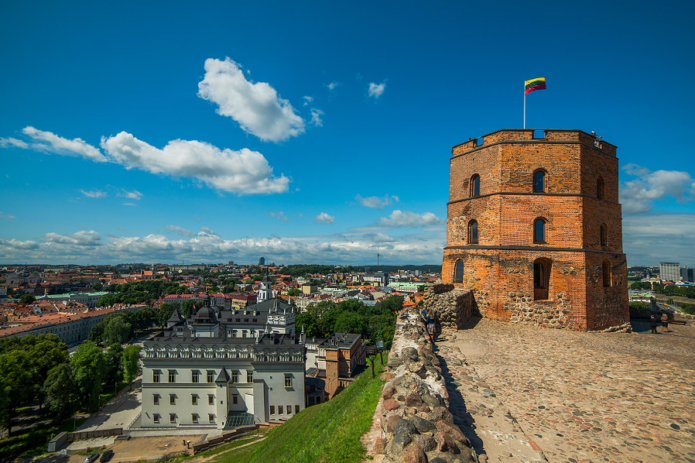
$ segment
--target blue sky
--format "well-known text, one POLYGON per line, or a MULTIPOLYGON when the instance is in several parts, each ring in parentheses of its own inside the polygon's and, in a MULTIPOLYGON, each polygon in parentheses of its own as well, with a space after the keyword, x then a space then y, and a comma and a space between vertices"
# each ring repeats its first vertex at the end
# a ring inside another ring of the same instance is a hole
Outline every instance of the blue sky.
POLYGON ((620 149, 625 251, 632 266, 674 259, 695 266, 695 253, 690 245, 695 229, 691 132, 694 124, 693 4, 662 2, 658 9, 645 2, 559 2, 531 10, 521 2, 367 2, 332 4, 289 2, 118 3, 5 1, 0 6, 0 186, 0 262, 95 263, 174 261, 255 262, 261 255, 274 262, 374 263, 379 252, 383 263, 440 263, 444 244, 450 148, 458 143, 499 129, 522 126, 523 80, 546 76, 549 89, 528 95, 527 127, 592 129, 620 149))

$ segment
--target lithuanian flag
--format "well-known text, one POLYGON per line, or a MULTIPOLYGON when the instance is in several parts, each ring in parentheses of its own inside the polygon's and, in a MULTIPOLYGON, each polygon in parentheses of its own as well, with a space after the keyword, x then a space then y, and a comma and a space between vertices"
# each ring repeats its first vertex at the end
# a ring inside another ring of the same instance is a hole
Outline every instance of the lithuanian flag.
POLYGON ((537 78, 525 82, 525 94, 528 94, 534 91, 546 89, 546 78, 537 78))

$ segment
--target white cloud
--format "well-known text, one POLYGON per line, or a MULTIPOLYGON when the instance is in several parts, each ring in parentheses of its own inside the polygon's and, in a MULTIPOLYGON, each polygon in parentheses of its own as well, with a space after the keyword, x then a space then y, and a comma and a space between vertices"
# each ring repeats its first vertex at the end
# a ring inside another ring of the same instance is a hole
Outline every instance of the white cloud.
POLYGON ((5 138, 0 138, 0 147, 5 148, 15 147, 25 149, 29 148, 29 146, 26 142, 11 137, 5 138))
POLYGON ((0 219, 5 219, 12 220, 16 218, 15 216, 11 215, 6 215, 1 212, 0 213, 0 219))
POLYGON ((394 228, 405 227, 409 227, 413 228, 418 227, 439 225, 443 221, 430 212, 426 212, 422 214, 407 211, 403 212, 399 210, 394 210, 388 218, 383 217, 379 219, 377 223, 382 226, 394 228))
POLYGON ((93 198, 97 198, 106 197, 107 195, 105 192, 97 190, 91 191, 79 190, 82 194, 88 197, 93 198))
POLYGON ((163 149, 159 149, 140 140, 128 133, 122 132, 110 138, 102 138, 101 146, 114 161, 123 165, 128 169, 137 168, 156 174, 166 174, 174 176, 196 178, 211 187, 240 195, 282 193, 288 190, 289 179, 283 175, 279 177, 273 176, 273 170, 261 153, 244 148, 238 151, 227 149, 222 150, 208 143, 197 141, 175 140, 169 142, 163 149))
POLYGON ((14 144, 16 146, 60 155, 82 157, 89 159, 96 162, 106 162, 107 160, 97 148, 78 138, 71 140, 58 136, 50 132, 38 130, 33 127, 29 126, 21 131, 37 143, 23 144, 27 146, 21 146, 14 144))
POLYGON ((315 218, 315 222, 318 223, 325 223, 330 224, 334 223, 334 217, 324 212, 322 212, 317 216, 315 218))
POLYGON ((290 218, 284 215, 285 214, 282 211, 278 212, 268 212, 267 215, 278 220, 285 221, 285 222, 290 221, 290 218))
POLYGON ((343 84, 340 82, 335 81, 326 85, 327 88, 332 91, 336 89, 343 84))
POLYGON ((623 218, 623 247, 627 257, 629 265, 657 265, 662 261, 675 262, 680 262, 684 265, 691 265, 695 260, 695 249, 692 245, 692 238, 695 234, 695 214, 665 214, 649 213, 641 215, 628 215, 623 218))
POLYGON ((307 106, 308 105, 314 101, 314 98, 310 96, 303 96, 304 101, 303 106, 307 106))
POLYGON ((323 126, 322 119, 322 115, 323 117, 324 113, 321 109, 311 108, 310 113, 311 111, 311 120, 310 122, 316 126, 319 127, 323 126))
POLYGON ((279 97, 276 90, 267 83, 263 82, 253 83, 248 81, 241 70, 241 66, 229 58, 224 60, 210 59, 205 60, 205 77, 198 85, 199 89, 198 96, 218 105, 217 114, 230 117, 237 122, 243 130, 258 137, 264 141, 278 142, 305 133, 305 121, 297 114, 289 101, 279 97))
POLYGON ((638 177, 625 182, 620 186, 620 198, 624 213, 629 214, 650 212, 655 200, 666 200, 670 197, 675 199, 680 203, 684 203, 695 197, 695 182, 689 173, 681 171, 672 171, 660 170, 652 172, 645 168, 634 164, 629 164, 622 168, 628 175, 638 177))
POLYGON ((84 230, 73 234, 68 234, 62 235, 55 233, 47 233, 44 238, 46 244, 65 245, 85 247, 97 247, 102 245, 101 237, 97 231, 88 231, 84 230))
POLYGON ((219 236, 216 232, 209 228, 204 226, 199 228, 203 231, 199 233, 199 237, 200 236, 203 234, 219 236))
POLYGON ((355 200, 359 202, 360 205, 371 208, 380 209, 395 202, 399 202, 398 196, 391 196, 387 194, 382 198, 375 196, 367 197, 363 197, 359 194, 355 196, 355 200))
POLYGON ((374 97, 372 98, 378 99, 383 93, 385 89, 386 83, 385 81, 380 84, 373 83, 373 82, 369 84, 369 97, 374 97))
POLYGON ((185 237, 192 237, 196 235, 195 233, 191 231, 178 226, 172 225, 166 225, 165 228, 166 229, 185 237))
POLYGON ((121 196, 128 198, 128 199, 141 200, 143 194, 136 190, 130 191, 123 189, 120 195, 121 196))
POLYGON ((95 232, 82 231, 73 235, 48 234, 38 242, 0 238, 0 254, 5 260, 56 263, 74 262, 79 263, 111 263, 139 261, 173 262, 182 260, 193 261, 221 262, 232 258, 238 262, 257 262, 260 255, 265 256, 267 260, 289 264, 302 262, 363 264, 372 261, 377 253, 381 254, 383 262, 402 263, 440 263, 445 239, 443 231, 436 236, 407 235, 391 241, 383 235, 375 237, 370 236, 348 237, 341 235, 309 237, 282 238, 277 236, 266 238, 248 238, 228 240, 216 235, 201 232, 189 238, 172 239, 159 234, 126 237, 108 236, 107 242, 101 242, 101 237, 95 232), (84 239, 87 234, 91 235, 90 239, 84 239), (81 233, 81 238, 74 238, 81 233))
POLYGON ((371 241, 379 243, 388 243, 396 241, 394 238, 388 235, 381 233, 372 233, 370 234, 364 234, 363 237, 364 240, 371 241))

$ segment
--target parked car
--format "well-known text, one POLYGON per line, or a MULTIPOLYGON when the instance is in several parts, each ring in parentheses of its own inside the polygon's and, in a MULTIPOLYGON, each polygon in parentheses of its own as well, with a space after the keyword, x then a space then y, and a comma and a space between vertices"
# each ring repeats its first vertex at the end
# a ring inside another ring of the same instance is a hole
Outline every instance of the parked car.
POLYGON ((113 450, 109 450, 111 449, 105 451, 100 460, 101 463, 105 463, 109 461, 113 456, 114 454, 113 450))
POLYGON ((91 453, 85 458, 84 463, 91 463, 95 461, 99 456, 101 454, 97 453, 91 453))

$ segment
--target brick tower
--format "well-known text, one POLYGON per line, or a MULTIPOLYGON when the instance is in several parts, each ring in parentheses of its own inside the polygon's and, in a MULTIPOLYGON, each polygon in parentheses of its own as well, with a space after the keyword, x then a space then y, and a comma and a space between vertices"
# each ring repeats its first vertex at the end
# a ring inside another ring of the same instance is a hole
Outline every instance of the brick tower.
POLYGON ((442 282, 472 290, 479 310, 484 317, 518 323, 579 330, 599 330, 621 325, 629 321, 626 257, 622 249, 621 208, 618 197, 618 163, 616 147, 582 131, 562 130, 509 129, 498 131, 453 147, 450 165, 450 189, 448 206, 447 245, 444 251, 442 282))

